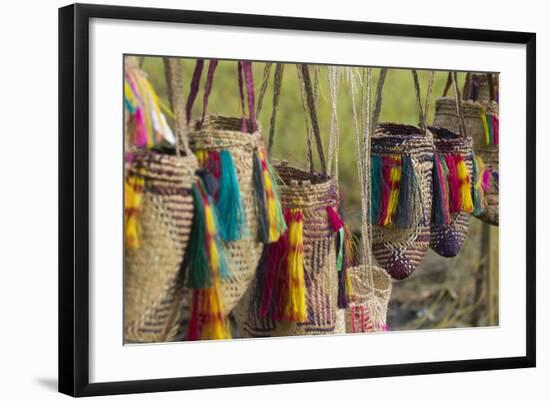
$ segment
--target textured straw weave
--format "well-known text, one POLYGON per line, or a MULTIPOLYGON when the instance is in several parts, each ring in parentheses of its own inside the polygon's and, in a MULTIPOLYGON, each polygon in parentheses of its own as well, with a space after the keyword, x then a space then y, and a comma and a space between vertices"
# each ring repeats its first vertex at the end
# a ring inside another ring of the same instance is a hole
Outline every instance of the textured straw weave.
POLYGON ((380 328, 374 327, 374 320, 378 324, 386 324, 387 310, 392 289, 392 283, 390 277, 386 271, 376 266, 372 267, 374 290, 374 299, 372 299, 371 290, 369 286, 368 271, 364 266, 354 266, 347 271, 350 276, 352 293, 350 301, 345 311, 345 323, 346 333, 351 333, 380 331, 380 328), (374 313, 378 314, 379 319, 372 319, 371 314, 371 308, 375 309, 374 313))
MULTIPOLYGON (((466 132, 473 140, 473 147, 475 152, 483 161, 486 167, 494 173, 498 174, 499 168, 499 154, 498 145, 487 145, 485 141, 485 136, 483 124, 480 115, 485 112, 485 108, 479 103, 467 102, 461 102, 463 107, 466 132)), ((439 127, 446 128, 454 132, 458 132, 459 121, 456 112, 456 101, 451 98, 438 98, 436 101, 436 110, 433 125, 439 127)), ((497 226, 499 222, 499 200, 498 181, 492 178, 490 188, 485 193, 487 204, 486 212, 477 217, 486 222, 497 226)), ((494 101, 488 105, 490 114, 498 115, 498 106, 494 101)))
POLYGON ((241 127, 242 119, 215 115, 206 116, 201 128, 189 133, 189 145, 194 152, 201 150, 210 151, 228 150, 231 154, 235 168, 244 212, 246 229, 243 238, 238 240, 227 242, 223 245, 228 263, 230 276, 222 281, 222 295, 225 314, 229 313, 242 297, 254 277, 263 246, 258 236, 258 220, 253 183, 253 154, 262 143, 261 131, 258 124, 257 131, 251 134, 242 132, 241 127))
MULTIPOLYGON (((463 212, 452 213, 450 224, 436 225, 432 221, 430 237, 430 247, 441 256, 448 257, 456 256, 462 248, 464 242, 467 234, 470 217, 470 214, 463 212)), ((444 155, 444 154, 461 155, 464 159, 468 173, 470 183, 473 183, 472 176, 473 164, 472 141, 471 137, 462 137, 453 133, 446 129, 442 128, 429 127, 430 131, 434 134, 434 144, 436 153, 444 155)))
POLYGON ((144 186, 142 202, 139 212, 139 228, 140 246, 136 249, 126 249, 125 254, 124 332, 125 342, 144 342, 169 341, 175 338, 181 318, 181 306, 183 302, 180 269, 190 232, 193 213, 193 204, 190 190, 197 165, 195 156, 179 157, 172 154, 165 154, 152 151, 138 151, 133 154, 133 160, 128 168, 128 175, 141 175, 144 179, 144 186))
POLYGON ((333 179, 282 164, 275 167, 281 181, 279 185, 280 199, 284 209, 297 208, 302 210, 304 217, 303 238, 307 312, 307 321, 298 323, 260 318, 254 302, 258 289, 255 282, 249 289, 246 295, 235 310, 235 315, 240 336, 246 337, 284 336, 335 333, 337 328, 337 317, 338 277, 336 261, 336 235, 330 224, 326 208, 337 206, 338 197, 333 179))
POLYGON ((386 227, 378 225, 373 225, 373 253, 379 263, 394 279, 402 279, 408 277, 420 263, 426 253, 430 239, 430 220, 432 201, 433 137, 429 129, 425 135, 418 127, 396 124, 380 124, 373 135, 371 142, 371 151, 373 155, 409 155, 412 161, 420 191, 422 215, 417 225, 407 229, 394 226, 386 227))

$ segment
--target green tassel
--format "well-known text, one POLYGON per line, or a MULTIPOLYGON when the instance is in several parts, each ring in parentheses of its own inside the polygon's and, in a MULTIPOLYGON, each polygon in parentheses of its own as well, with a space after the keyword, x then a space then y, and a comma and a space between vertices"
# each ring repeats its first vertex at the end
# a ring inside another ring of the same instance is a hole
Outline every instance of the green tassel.
POLYGON ((188 283, 190 288, 201 289, 211 287, 211 280, 207 253, 205 247, 205 232, 204 209, 203 200, 198 186, 203 184, 199 179, 192 185, 192 191, 194 207, 193 221, 189 240, 183 262, 184 268, 189 270, 189 279, 188 283))

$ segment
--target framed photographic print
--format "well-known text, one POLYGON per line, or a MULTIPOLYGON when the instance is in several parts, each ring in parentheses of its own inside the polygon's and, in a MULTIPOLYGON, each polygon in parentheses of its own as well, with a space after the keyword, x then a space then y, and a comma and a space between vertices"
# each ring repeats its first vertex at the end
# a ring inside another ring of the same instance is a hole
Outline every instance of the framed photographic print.
POLYGON ((224 13, 77 4, 59 9, 59 391, 74 396, 84 396, 530 367, 535 366, 535 33, 530 33, 224 13))

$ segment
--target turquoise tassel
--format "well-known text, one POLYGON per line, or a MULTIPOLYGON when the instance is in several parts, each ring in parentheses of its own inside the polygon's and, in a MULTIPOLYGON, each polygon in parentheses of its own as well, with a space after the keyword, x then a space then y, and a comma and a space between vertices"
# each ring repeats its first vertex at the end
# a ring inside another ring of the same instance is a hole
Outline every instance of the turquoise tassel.
POLYGON ((240 195, 240 191, 235 169, 232 158, 231 153, 226 150, 219 151, 220 159, 220 169, 219 188, 217 206, 218 215, 220 219, 220 234, 223 240, 228 241, 233 241, 242 238, 244 226, 244 216, 242 203, 240 195))

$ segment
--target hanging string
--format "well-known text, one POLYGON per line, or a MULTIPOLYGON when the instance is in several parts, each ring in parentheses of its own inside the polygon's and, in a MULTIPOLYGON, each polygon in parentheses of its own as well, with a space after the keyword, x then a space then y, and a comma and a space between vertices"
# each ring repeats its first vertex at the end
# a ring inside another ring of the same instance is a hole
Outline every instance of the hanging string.
POLYGON ((372 112, 371 111, 371 92, 372 72, 372 68, 366 68, 366 76, 360 79, 362 98, 362 119, 364 123, 360 130, 356 101, 357 88, 356 87, 357 73, 352 69, 347 70, 350 84, 350 94, 352 101, 352 105, 354 133, 358 174, 360 182, 361 202, 361 227, 362 251, 361 258, 362 264, 367 274, 368 284, 370 294, 373 300, 375 293, 372 252, 371 254, 372 235, 370 217, 370 202, 369 198, 370 190, 370 145, 372 112))
POLYGON ((269 62, 267 62, 264 67, 263 76, 258 99, 256 115, 258 120, 262 110, 264 97, 267 89, 270 75, 271 68, 273 63, 269 62))
POLYGON ((301 96, 303 109, 305 118, 307 137, 306 169, 311 172, 314 170, 311 139, 311 130, 310 126, 307 100, 306 98, 305 87, 302 70, 299 64, 296 65, 301 96))
POLYGON ((464 116, 462 108, 462 104, 458 86, 457 73, 452 71, 451 75, 453 86, 456 102, 457 114, 459 121, 459 132, 462 137, 466 137, 466 129, 464 120, 464 116))
POLYGON ((331 116, 330 133, 328 156, 328 174, 334 178, 334 179, 338 187, 338 181, 339 171, 338 167, 339 163, 338 157, 339 153, 339 128, 337 108, 338 95, 340 86, 341 76, 341 67, 333 67, 329 66, 328 71, 329 91, 332 114, 331 116))

